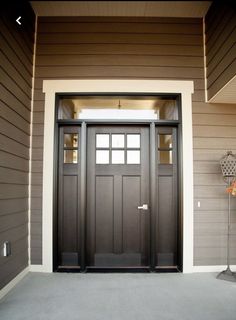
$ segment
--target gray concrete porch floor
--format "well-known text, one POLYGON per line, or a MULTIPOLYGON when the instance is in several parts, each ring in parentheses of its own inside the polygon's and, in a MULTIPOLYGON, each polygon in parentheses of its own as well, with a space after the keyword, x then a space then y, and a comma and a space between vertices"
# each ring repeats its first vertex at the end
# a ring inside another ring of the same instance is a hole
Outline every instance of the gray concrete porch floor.
POLYGON ((119 274, 74 274, 58 273, 50 274, 30 273, 10 292, 0 301, 0 320, 7 320, 85 320, 170 320, 174 319, 187 320, 236 320, 236 283, 226 282, 215 278, 216 274, 205 273, 199 274, 119 274))

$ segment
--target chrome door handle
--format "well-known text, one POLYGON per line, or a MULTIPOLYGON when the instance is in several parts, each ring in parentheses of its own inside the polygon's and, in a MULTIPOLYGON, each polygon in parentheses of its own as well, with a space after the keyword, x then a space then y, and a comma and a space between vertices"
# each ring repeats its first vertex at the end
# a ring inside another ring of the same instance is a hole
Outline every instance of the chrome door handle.
POLYGON ((138 210, 148 210, 148 204, 143 204, 142 206, 138 206, 138 210))

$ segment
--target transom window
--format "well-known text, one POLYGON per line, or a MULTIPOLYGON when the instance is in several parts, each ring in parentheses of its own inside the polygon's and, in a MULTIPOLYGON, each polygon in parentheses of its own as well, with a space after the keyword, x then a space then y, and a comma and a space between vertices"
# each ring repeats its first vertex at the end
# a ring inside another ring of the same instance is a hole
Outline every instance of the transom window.
POLYGON ((122 134, 96 134, 96 164, 140 164, 140 148, 141 150, 140 134, 122 134))
POLYGON ((109 119, 107 120, 116 119, 123 119, 130 120, 128 119, 155 120, 178 120, 179 116, 178 115, 178 96, 174 95, 159 95, 139 96, 135 95, 129 96, 93 96, 80 95, 76 96, 61 96, 59 101, 58 114, 58 120, 75 119, 87 119, 109 119))

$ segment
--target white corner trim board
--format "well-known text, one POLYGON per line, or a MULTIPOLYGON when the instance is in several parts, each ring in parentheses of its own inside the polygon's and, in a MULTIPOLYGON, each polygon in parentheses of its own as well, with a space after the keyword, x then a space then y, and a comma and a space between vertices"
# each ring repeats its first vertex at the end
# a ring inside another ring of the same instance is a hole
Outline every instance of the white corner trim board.
MULTIPOLYGON (((43 80, 43 91, 45 95, 44 132, 43 181, 43 262, 41 270, 45 272, 53 272, 53 163, 54 141, 55 98, 55 93, 105 93, 142 93, 147 94, 152 93, 181 94, 182 110, 182 157, 183 161, 182 165, 183 169, 182 175, 183 187, 183 197, 182 201, 183 215, 183 272, 188 273, 193 271, 193 158, 192 135, 192 103, 193 81, 150 80, 96 80, 43 80)), ((35 269, 40 270, 39 266, 35 269)))
POLYGON ((11 289, 27 275, 29 271, 29 267, 27 267, 22 271, 12 280, 4 287, 0 290, 0 299, 2 299, 11 289))

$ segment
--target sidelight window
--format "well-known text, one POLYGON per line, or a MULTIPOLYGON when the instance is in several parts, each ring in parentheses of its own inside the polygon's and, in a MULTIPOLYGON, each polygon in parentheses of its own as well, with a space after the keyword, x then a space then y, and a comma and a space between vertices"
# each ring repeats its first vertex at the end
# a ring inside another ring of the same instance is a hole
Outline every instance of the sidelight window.
POLYGON ((173 146, 172 135, 168 134, 159 134, 158 137, 158 154, 159 164, 172 164, 172 148, 173 146))
POLYGON ((64 163, 68 163, 74 164, 78 163, 78 134, 74 133, 65 133, 64 136, 64 163))

